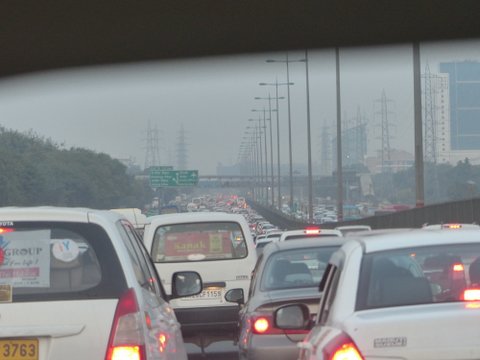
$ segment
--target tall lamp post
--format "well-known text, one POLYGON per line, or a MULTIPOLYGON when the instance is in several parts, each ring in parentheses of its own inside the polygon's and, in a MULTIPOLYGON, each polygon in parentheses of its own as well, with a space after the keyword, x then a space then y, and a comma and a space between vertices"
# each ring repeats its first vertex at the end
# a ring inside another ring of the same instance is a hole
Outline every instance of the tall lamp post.
POLYGON ((337 46, 335 50, 336 74, 336 101, 337 109, 336 107, 337 117, 337 221, 343 221, 343 186, 342 143, 342 131, 341 104, 341 94, 340 61, 340 54, 339 49, 337 46))
POLYGON ((257 147, 256 132, 248 132, 248 126, 244 135, 243 139, 247 141, 247 144, 250 157, 250 165, 251 169, 250 172, 254 180, 252 190, 254 201, 256 201, 256 182, 258 175, 258 165, 259 163, 257 147))
POLYGON ((281 83, 278 82, 278 79, 276 79, 275 83, 268 83, 262 82, 258 84, 261 86, 275 86, 276 111, 276 117, 277 133, 276 131, 277 139, 277 165, 278 175, 277 173, 278 179, 278 192, 277 196, 278 204, 278 208, 280 211, 282 207, 281 190, 281 173, 280 150, 280 135, 279 112, 279 105, 278 100, 284 98, 278 96, 278 87, 286 85, 287 87, 294 84, 293 82, 281 83))
POLYGON ((306 89, 307 111, 307 137, 308 159, 308 218, 310 223, 313 223, 313 187, 312 164, 311 144, 310 109, 309 83, 308 58, 308 51, 306 48, 305 53, 306 80, 306 89))
MULTIPOLYGON (((272 209, 275 205, 274 196, 274 171, 273 148, 273 143, 272 126, 273 128, 272 119, 272 111, 277 111, 277 120, 278 118, 278 109, 271 109, 271 102, 272 98, 269 92, 268 97, 255 97, 256 100, 268 100, 269 108, 269 117, 268 121, 270 122, 269 132, 270 134, 270 161, 271 169, 270 173, 271 175, 271 203, 272 209)), ((280 174, 278 180, 279 198, 278 202, 280 203, 281 199, 280 198, 280 174)), ((277 95, 276 99, 278 105, 278 99, 284 99, 284 97, 278 97, 277 95)), ((278 120, 277 123, 277 134, 279 134, 278 127, 278 120)), ((277 148, 279 145, 277 142, 277 148)), ((280 209, 280 204, 278 208, 280 209)))
POLYGON ((259 155, 259 168, 260 182, 261 186, 260 186, 262 198, 263 198, 264 194, 262 193, 264 192, 263 187, 264 182, 263 175, 263 164, 262 143, 262 132, 261 119, 260 117, 257 119, 248 119, 248 121, 258 121, 258 125, 252 126, 254 127, 246 127, 249 128, 255 129, 255 138, 259 140, 259 147, 257 150, 257 155, 259 155))
POLYGON ((264 145, 265 165, 265 182, 266 204, 270 203, 269 202, 268 175, 268 162, 267 157, 268 159, 267 149, 267 145, 266 116, 266 111, 264 107, 262 110, 253 109, 250 111, 255 112, 263 112, 263 127, 261 127, 265 130, 263 131, 264 137, 264 145))
POLYGON ((291 119, 290 93, 289 65, 290 63, 295 62, 305 62, 305 59, 295 60, 290 60, 288 52, 287 51, 285 60, 279 60, 269 59, 265 61, 268 63, 286 63, 287 87, 287 91, 288 113, 288 127, 289 149, 289 183, 290 193, 289 206, 291 211, 293 211, 293 171, 292 148, 292 142, 291 119))

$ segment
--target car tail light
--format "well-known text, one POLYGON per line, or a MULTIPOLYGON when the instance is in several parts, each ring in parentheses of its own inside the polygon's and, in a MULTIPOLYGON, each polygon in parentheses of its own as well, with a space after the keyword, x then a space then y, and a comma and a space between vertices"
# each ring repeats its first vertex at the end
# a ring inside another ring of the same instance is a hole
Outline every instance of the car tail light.
POLYGON ((271 327, 270 320, 265 317, 260 317, 256 319, 255 319, 253 323, 253 328, 255 333, 260 334, 266 333, 271 327))
POLYGON ((480 289, 476 288, 471 288, 473 289, 468 289, 464 290, 463 297, 461 298, 465 301, 480 301, 480 289))
POLYGON ((457 223, 453 223, 451 224, 444 224, 443 223, 442 228, 447 229, 461 229, 462 227, 462 225, 457 223))
POLYGON ((0 227, 0 235, 3 234, 12 232, 15 230, 12 228, 8 228, 0 227))
POLYGON ((353 341, 349 336, 342 332, 341 334, 330 341, 323 349, 324 359, 329 360, 362 360, 364 359, 357 347, 353 341))
POLYGON ((318 228, 306 228, 305 230, 305 234, 308 235, 316 235, 320 234, 321 230, 318 228))
POLYGON ((258 314, 251 317, 250 321, 253 333, 259 335, 285 334, 307 334, 310 330, 296 329, 280 329, 275 327, 274 324, 272 315, 268 314, 258 314))
POLYGON ((456 272, 462 272, 464 271, 464 267, 463 264, 457 263, 452 266, 453 271, 456 272))
POLYGON ((464 281, 465 283, 465 278, 464 265, 460 263, 456 263, 451 266, 452 274, 451 272, 452 279, 453 281, 457 281, 459 280, 463 282, 462 288, 465 286, 464 281))
POLYGON ((120 299, 117 305, 114 317, 108 345, 107 350, 106 360, 145 360, 145 346, 142 328, 142 317, 140 313, 135 293, 133 289, 129 289, 120 299))

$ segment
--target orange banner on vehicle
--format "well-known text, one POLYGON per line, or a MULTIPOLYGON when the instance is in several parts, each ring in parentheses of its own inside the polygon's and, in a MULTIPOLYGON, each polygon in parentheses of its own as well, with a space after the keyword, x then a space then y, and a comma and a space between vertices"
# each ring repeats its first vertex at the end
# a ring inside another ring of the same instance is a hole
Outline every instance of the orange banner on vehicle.
POLYGON ((204 254, 207 258, 211 255, 218 257, 232 257, 232 242, 230 238, 231 233, 229 232, 222 233, 214 232, 186 232, 167 235, 164 251, 166 257, 176 256, 180 256, 184 257, 189 255, 198 254, 204 254))

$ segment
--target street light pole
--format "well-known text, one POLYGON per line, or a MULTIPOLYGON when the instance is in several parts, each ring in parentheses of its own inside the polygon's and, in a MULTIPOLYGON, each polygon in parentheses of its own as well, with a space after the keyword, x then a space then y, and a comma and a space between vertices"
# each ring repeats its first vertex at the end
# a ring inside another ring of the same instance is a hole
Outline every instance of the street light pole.
POLYGON ((337 115, 337 221, 343 221, 343 181, 342 158, 342 141, 341 137, 342 135, 341 112, 341 108, 340 67, 340 58, 339 49, 338 47, 335 48, 336 74, 336 93, 337 115))
POLYGON ((287 80, 287 92, 288 114, 288 127, 289 149, 289 190, 290 196, 289 203, 290 211, 293 211, 293 169, 292 146, 292 142, 291 119, 290 93, 289 63, 294 62, 305 62, 305 59, 295 60, 290 60, 288 52, 286 52, 286 60, 265 60, 270 63, 277 62, 284 63, 286 64, 287 80))
POLYGON ((262 143, 262 127, 260 124, 261 120, 260 116, 258 119, 248 119, 248 121, 258 121, 258 125, 254 126, 256 132, 258 128, 258 135, 256 135, 256 138, 259 139, 259 148, 257 149, 259 154, 260 162, 259 161, 260 167, 260 173, 259 171, 260 177, 260 182, 261 186, 260 186, 262 197, 263 199, 263 186, 264 182, 263 177, 263 164, 262 143))
MULTIPOLYGON (((288 127, 289 149, 289 183, 290 197, 289 202, 290 212, 294 211, 293 210, 293 175, 292 144, 291 121, 291 117, 290 94, 290 87, 291 86, 287 85, 287 91, 288 113, 288 127)), ((289 66, 288 51, 286 54, 287 84, 291 83, 290 82, 289 77, 289 66)))
POLYGON ((266 111, 264 107, 262 110, 252 109, 253 112, 263 112, 263 129, 265 129, 263 133, 264 135, 264 144, 265 164, 265 187, 266 199, 266 203, 267 205, 269 201, 268 180, 268 164, 267 157, 268 159, 267 149, 267 145, 266 124, 266 111))
MULTIPOLYGON (((280 149, 280 133, 279 110, 279 99, 284 99, 284 97, 279 97, 278 90, 278 86, 289 85, 294 85, 294 83, 279 83, 277 77, 274 83, 259 83, 260 86, 275 86, 276 111, 276 123, 277 129, 276 133, 277 141, 277 161, 278 193, 277 197, 278 197, 278 209, 280 212, 282 208, 281 185, 281 172, 280 149)), ((267 60, 268 63, 272 61, 267 60)))
POLYGON ((310 108, 309 85, 308 57, 308 51, 306 48, 305 53, 306 80, 306 87, 307 109, 307 137, 308 159, 308 218, 310 223, 313 223, 313 188, 312 165, 311 143, 310 108))
MULTIPOLYGON (((256 148, 257 144, 256 143, 256 137, 255 139, 256 133, 254 129, 254 132, 245 131, 245 135, 247 135, 242 138, 249 141, 247 143, 250 156, 250 173, 253 179, 253 184, 252 188, 253 198, 256 202, 256 190, 257 172, 257 168, 258 160, 256 148)), ((247 126, 246 130, 247 129, 252 128, 247 126)))
MULTIPOLYGON (((273 148, 273 137, 272 130, 273 126, 272 121, 272 111, 277 111, 277 134, 279 137, 278 122, 278 108, 272 110, 271 103, 272 98, 269 92, 268 97, 255 97, 256 100, 268 100, 269 108, 269 118, 268 120, 270 123, 269 131, 270 135, 270 158, 271 190, 271 205, 273 209, 274 205, 274 182, 275 184, 274 176, 275 178, 274 171, 273 148)), ((278 188, 279 200, 280 198, 280 168, 278 174, 278 188)), ((278 95, 277 97, 277 105, 278 103, 278 95)), ((277 152, 278 156, 279 157, 279 152, 277 152)), ((282 99, 284 97, 279 97, 282 99)), ((279 142, 279 139, 276 140, 279 142)), ((278 162, 279 165, 279 158, 278 162)), ((279 208, 280 210, 280 205, 279 208)))

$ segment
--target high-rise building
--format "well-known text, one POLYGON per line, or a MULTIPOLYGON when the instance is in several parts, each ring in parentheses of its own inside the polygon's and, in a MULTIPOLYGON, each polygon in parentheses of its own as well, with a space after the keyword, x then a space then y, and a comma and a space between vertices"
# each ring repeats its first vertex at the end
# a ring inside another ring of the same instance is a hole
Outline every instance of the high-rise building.
POLYGON ((447 161, 453 163, 468 158, 473 162, 478 163, 480 159, 480 63, 476 61, 458 61, 440 63, 440 75, 446 74, 448 81, 448 86, 444 87, 444 91, 439 91, 437 97, 437 105, 440 112, 439 122, 440 128, 440 134, 444 134, 445 140, 439 149, 440 161, 447 161), (448 119, 444 112, 448 111, 448 119), (440 127, 446 126, 445 131, 440 127), (448 99, 445 98, 448 93, 448 99))

